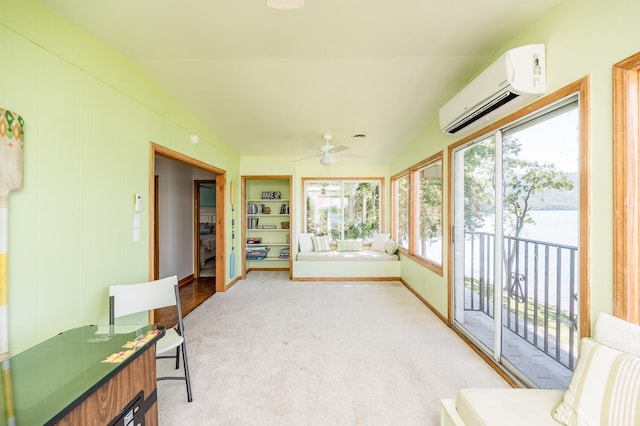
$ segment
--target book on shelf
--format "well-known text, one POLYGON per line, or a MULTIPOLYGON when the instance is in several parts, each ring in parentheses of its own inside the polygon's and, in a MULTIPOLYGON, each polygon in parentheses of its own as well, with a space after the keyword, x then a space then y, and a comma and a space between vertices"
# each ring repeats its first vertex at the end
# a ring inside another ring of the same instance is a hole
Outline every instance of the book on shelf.
POLYGON ((263 203, 255 203, 251 202, 247 204, 247 214, 265 214, 264 210, 265 208, 265 204, 263 203))
POLYGON ((248 260, 263 260, 267 255, 270 249, 269 247, 258 247, 256 248, 248 248, 246 249, 245 258, 248 260))
POLYGON ((288 248, 284 248, 280 250, 279 254, 279 258, 282 259, 290 259, 290 249, 288 248))
POLYGON ((253 217, 248 217, 247 220, 247 229, 258 229, 259 223, 259 218, 253 217))
POLYGON ((289 214, 289 204, 283 203, 280 208, 280 214, 289 214))

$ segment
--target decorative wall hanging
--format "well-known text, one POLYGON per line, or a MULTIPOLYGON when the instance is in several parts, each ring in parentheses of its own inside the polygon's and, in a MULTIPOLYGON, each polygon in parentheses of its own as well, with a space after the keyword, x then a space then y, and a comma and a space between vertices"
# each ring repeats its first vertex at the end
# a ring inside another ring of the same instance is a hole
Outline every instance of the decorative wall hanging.
POLYGON ((0 108, 0 361, 2 365, 2 384, 5 397, 5 416, 9 425, 15 421, 15 413, 12 396, 13 391, 9 359, 8 330, 8 197, 10 192, 21 189, 23 180, 24 124, 22 117, 15 113, 0 108))

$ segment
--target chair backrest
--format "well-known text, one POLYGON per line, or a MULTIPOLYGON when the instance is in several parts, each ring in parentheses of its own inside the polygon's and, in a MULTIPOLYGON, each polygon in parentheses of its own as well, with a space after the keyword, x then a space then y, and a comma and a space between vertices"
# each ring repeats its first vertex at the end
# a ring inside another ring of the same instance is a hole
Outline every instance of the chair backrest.
POLYGON ((168 306, 175 306, 179 300, 176 289, 177 285, 177 276, 173 276, 154 281, 136 284, 112 285, 109 288, 110 302, 110 323, 114 319, 131 314, 160 308, 168 306))

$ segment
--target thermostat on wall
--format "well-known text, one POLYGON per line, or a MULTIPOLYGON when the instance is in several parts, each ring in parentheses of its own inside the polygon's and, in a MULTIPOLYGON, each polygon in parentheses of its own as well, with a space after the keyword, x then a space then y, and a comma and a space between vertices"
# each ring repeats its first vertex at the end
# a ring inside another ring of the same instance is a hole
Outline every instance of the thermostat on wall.
POLYGON ((142 198, 141 194, 135 194, 134 210, 137 211, 142 211, 142 198))

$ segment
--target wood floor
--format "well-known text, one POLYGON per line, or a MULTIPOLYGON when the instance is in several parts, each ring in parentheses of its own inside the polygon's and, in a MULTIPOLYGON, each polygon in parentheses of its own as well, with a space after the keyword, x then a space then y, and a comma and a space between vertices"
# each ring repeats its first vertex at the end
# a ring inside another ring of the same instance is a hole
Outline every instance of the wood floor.
MULTIPOLYGON (((215 293, 215 277, 202 277, 180 286, 180 295, 183 318, 215 293)), ((177 322, 177 316, 174 308, 168 307, 154 310, 154 323, 163 324, 168 327, 174 326, 177 322)))

